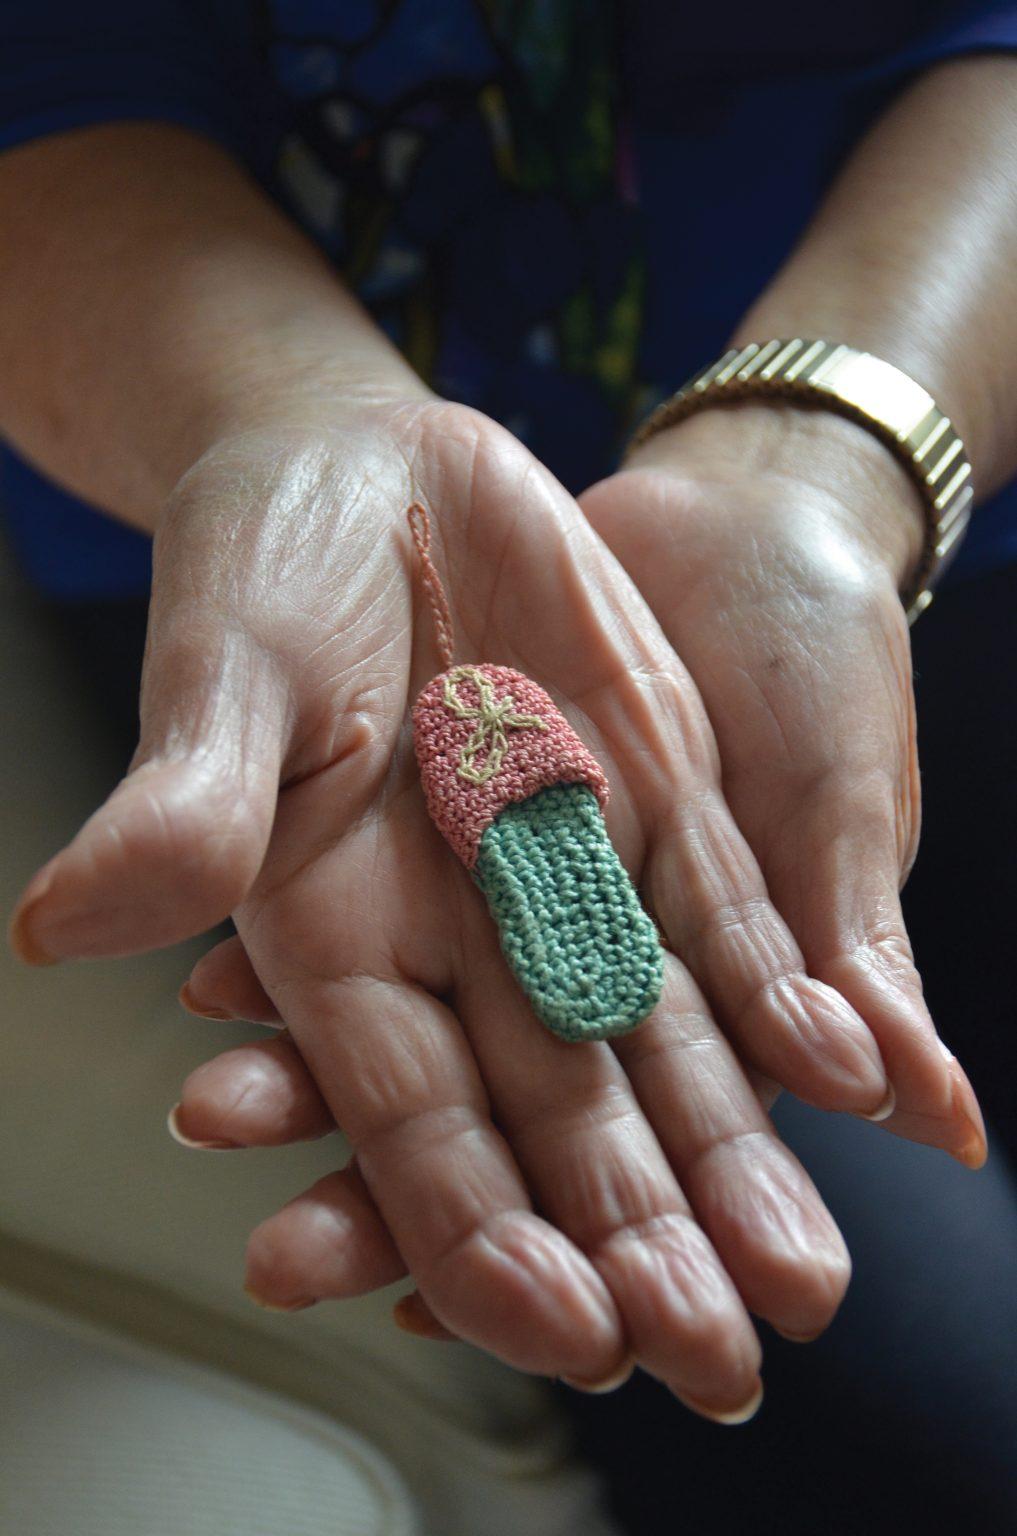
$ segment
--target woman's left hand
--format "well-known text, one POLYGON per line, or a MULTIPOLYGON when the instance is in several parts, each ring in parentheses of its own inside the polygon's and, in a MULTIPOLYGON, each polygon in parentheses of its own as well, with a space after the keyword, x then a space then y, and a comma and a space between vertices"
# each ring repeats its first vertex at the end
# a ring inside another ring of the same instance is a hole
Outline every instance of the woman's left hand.
MULTIPOLYGON (((770 897, 802 949, 809 974, 835 988, 860 1013, 878 1042, 897 1101, 886 1126, 905 1137, 943 1148, 968 1166, 980 1167, 986 1152, 983 1122, 966 1075, 935 1033, 909 943, 898 897, 918 849, 920 795, 908 631, 897 589, 920 552, 924 525, 918 493, 887 450, 864 429, 830 413, 764 403, 702 412, 652 438, 619 472, 581 497, 587 516, 633 578, 695 681, 719 742, 725 797, 763 872, 770 897)), ((759 1044, 724 996, 711 1003, 746 1060, 759 1062, 759 1044)), ((747 953, 757 941, 752 910, 729 914, 742 927, 747 953)), ((679 949, 693 963, 710 934, 684 933, 679 949)))

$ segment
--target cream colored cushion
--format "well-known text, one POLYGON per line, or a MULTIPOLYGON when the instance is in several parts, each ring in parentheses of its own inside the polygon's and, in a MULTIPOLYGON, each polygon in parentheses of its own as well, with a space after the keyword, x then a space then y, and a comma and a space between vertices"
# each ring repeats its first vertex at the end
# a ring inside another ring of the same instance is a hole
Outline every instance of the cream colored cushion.
POLYGON ((421 1530, 412 1501, 390 1464, 359 1436, 325 1418, 201 1368, 162 1361, 98 1336, 69 1333, 61 1320, 9 1314, 0 1318, 0 1416, 4 1466, 0 1492, 0 1530, 25 1536, 219 1536, 232 1531, 248 1536, 414 1536, 421 1530))

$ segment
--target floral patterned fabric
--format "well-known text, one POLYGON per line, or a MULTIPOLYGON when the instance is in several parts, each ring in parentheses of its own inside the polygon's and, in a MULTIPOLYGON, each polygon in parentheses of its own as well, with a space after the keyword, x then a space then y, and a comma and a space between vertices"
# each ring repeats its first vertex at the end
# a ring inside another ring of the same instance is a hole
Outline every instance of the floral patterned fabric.
MULTIPOLYGON (((575 492, 610 470, 634 421, 724 347, 733 326, 793 246, 839 163, 878 110, 916 70, 959 52, 1017 48, 1017 5, 858 0, 847 28, 837 10, 811 7, 807 31, 794 0, 706 7, 652 0, 177 0, 38 1, 5 7, 0 18, 0 148, 87 123, 145 117, 187 124, 226 144, 322 247, 419 372, 440 392, 502 420, 575 492)), ((0 499, 13 545, 36 583, 57 596, 103 596, 144 590, 148 577, 148 543, 67 497, 8 452, 0 463, 0 499)), ((981 508, 955 572, 1017 555, 1017 488, 981 508)))

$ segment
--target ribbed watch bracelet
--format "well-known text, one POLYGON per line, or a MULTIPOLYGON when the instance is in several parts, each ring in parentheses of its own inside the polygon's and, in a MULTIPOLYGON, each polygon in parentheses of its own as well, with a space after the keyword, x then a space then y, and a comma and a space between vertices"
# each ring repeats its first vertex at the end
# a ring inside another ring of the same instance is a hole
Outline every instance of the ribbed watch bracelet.
POLYGON ((930 605, 934 589, 958 550, 970 519, 974 495, 970 464, 959 434, 925 389, 902 370, 872 354, 823 340, 781 338, 734 348, 696 374, 652 412, 628 444, 627 455, 661 431, 704 407, 760 397, 776 397, 809 407, 830 409, 873 431, 907 469, 921 496, 926 520, 926 538, 921 556, 901 597, 910 624, 930 605))

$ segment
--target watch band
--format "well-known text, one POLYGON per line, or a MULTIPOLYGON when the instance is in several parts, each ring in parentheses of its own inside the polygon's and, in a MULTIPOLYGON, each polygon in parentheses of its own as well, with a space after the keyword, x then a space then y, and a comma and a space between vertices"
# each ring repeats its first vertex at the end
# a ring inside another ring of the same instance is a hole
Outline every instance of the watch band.
POLYGON ((837 412, 868 428, 891 449, 910 474, 923 499, 926 519, 926 537, 922 555, 901 598, 910 624, 930 605, 933 589, 957 551, 970 520, 973 498, 970 463, 958 433, 927 391, 902 370, 871 354, 825 340, 775 339, 732 349, 690 378, 682 388, 656 408, 632 437, 626 455, 661 431, 706 406, 770 396, 837 412))

